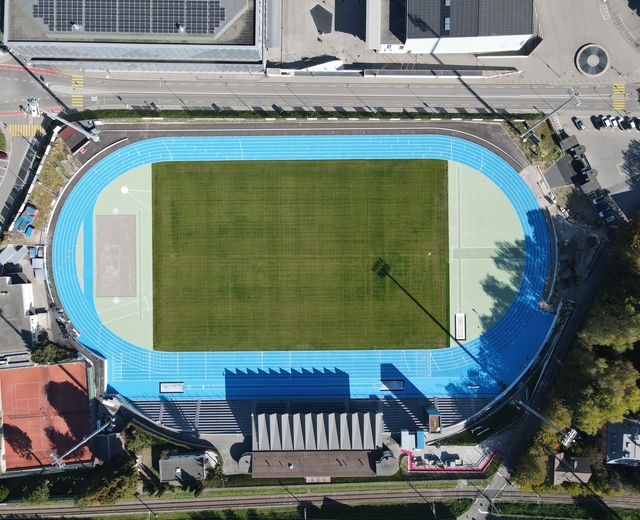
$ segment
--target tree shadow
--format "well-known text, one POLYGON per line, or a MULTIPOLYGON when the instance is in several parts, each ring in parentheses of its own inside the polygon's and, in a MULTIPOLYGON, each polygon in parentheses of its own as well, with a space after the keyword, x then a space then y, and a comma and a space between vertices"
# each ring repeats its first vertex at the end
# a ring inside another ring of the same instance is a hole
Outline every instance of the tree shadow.
POLYGON ((622 151, 623 162, 620 166, 621 171, 625 174, 625 180, 629 186, 634 186, 640 179, 640 141, 632 138, 627 149, 622 151))
POLYGON ((78 386, 68 381, 51 381, 46 385, 45 390, 49 404, 55 409, 59 417, 64 420, 73 439, 80 439, 88 433, 88 421, 89 405, 87 392, 78 386))
POLYGON ((628 0, 628 8, 635 12, 636 15, 640 15, 640 0, 628 0))
MULTIPOLYGON (((44 428, 45 435, 51 444, 54 452, 59 456, 62 455, 74 446, 80 439, 75 437, 69 432, 61 432, 51 425, 44 428)), ((86 446, 82 446, 66 457, 72 457, 78 460, 83 460, 84 456, 86 453, 86 446)))
POLYGON ((515 299, 522 281, 526 258, 525 251, 525 240, 519 239, 513 242, 500 241, 496 243, 496 254, 491 257, 496 267, 508 275, 508 282, 501 281, 492 275, 488 275, 480 282, 484 291, 492 300, 490 312, 479 316, 482 326, 485 331, 495 324, 506 312, 515 299))
POLYGON ((8 443, 12 450, 22 458, 28 461, 35 459, 40 465, 41 462, 32 450, 33 446, 33 442, 27 433, 17 426, 5 423, 3 426, 4 440, 8 443))

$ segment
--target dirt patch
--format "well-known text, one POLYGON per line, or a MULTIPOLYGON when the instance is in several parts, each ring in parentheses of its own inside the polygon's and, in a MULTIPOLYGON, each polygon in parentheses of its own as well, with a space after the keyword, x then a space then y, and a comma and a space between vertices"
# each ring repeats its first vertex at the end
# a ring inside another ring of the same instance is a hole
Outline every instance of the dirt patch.
POLYGON ((43 159, 43 166, 35 187, 28 201, 39 210, 33 223, 36 230, 32 237, 28 237, 16 231, 6 233, 2 243, 25 244, 41 244, 41 235, 48 221, 55 202, 61 191, 73 174, 80 166, 78 159, 73 156, 64 142, 60 138, 52 147, 48 156, 43 159))
POLYGON ((596 230, 569 221, 552 208, 551 211, 558 240, 558 263, 555 290, 559 295, 573 297, 577 286, 587 279, 597 257, 606 241, 606 234, 603 228, 596 230))
POLYGON ((557 204, 568 212, 569 216, 569 220, 583 226, 593 229, 600 229, 601 225, 595 213, 591 203, 585 195, 577 188, 573 186, 564 186, 566 187, 554 188, 553 191, 557 199, 557 204))

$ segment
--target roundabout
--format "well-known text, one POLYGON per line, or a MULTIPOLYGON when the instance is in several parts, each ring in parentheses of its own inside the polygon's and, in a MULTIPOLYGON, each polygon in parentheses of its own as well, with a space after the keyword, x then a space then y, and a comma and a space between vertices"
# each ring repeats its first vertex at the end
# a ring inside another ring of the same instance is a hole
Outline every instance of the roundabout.
POLYGON ((127 146, 112 153, 86 172, 69 194, 60 210, 53 235, 52 254, 53 283, 66 312, 80 334, 78 341, 107 360, 108 393, 120 394, 131 400, 192 399, 347 398, 374 398, 389 394, 381 385, 382 380, 404 380, 402 395, 408 397, 495 397, 517 379, 526 366, 532 363, 548 335, 554 316, 539 309, 549 267, 549 238, 543 215, 532 193, 514 169, 498 156, 477 144, 459 138, 437 135, 320 136, 222 137, 185 137, 150 139, 127 146), (522 230, 526 259, 518 292, 501 318, 479 337, 439 350, 416 350, 189 352, 161 352, 142 348, 113 332, 102 320, 95 309, 92 276, 83 276, 78 267, 90 274, 95 265, 92 237, 95 228, 94 209, 102 191, 121 176, 133 169, 158 162, 179 161, 241 161, 326 160, 330 159, 437 159, 455 162, 478 171, 494 184, 510 200, 522 230), (164 393, 161 386, 168 383, 180 392, 164 393), (81 232, 86 239, 78 241, 81 232))

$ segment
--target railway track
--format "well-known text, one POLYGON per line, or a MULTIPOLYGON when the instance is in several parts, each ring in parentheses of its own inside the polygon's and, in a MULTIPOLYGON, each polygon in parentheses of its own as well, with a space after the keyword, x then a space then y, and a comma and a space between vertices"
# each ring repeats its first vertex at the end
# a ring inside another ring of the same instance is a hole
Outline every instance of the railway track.
MULTIPOLYGON (((192 498, 186 499, 144 499, 123 501, 114 506, 92 506, 82 511, 75 507, 70 501, 68 505, 57 504, 38 506, 29 506, 6 504, 0 510, 0 518, 26 518, 30 517, 51 518, 70 516, 78 517, 116 514, 189 512, 211 510, 271 508, 289 507, 321 506, 327 502, 348 505, 394 502, 426 502, 463 499, 475 500, 482 492, 474 489, 422 489, 418 488, 402 490, 378 490, 367 492, 347 492, 322 494, 312 493, 301 495, 285 494, 277 495, 192 498)), ((640 497, 625 496, 615 497, 573 496, 562 493, 551 493, 539 495, 535 493, 524 493, 516 491, 505 491, 500 494, 499 501, 539 501, 543 503, 573 503, 583 505, 597 505, 603 503, 610 507, 616 507, 640 509, 640 497)))

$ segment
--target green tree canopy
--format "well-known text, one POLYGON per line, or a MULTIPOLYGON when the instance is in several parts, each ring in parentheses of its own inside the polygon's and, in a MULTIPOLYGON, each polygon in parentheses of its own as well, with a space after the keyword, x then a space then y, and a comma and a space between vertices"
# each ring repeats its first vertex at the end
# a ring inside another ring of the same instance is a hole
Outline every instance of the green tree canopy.
POLYGON ((32 487, 25 487, 23 490, 23 501, 28 504, 43 504, 47 502, 49 498, 50 494, 50 486, 48 480, 44 480, 32 487))
POLYGON ((36 345, 31 352, 31 358, 34 363, 41 364, 48 364, 57 363, 61 361, 72 357, 73 354, 68 350, 54 343, 48 341, 44 341, 36 345))
POLYGON ((110 459, 97 469, 96 474, 90 479, 86 493, 78 498, 85 497, 92 501, 105 505, 113 504, 120 500, 133 497, 136 491, 138 482, 138 471, 137 471, 135 454, 129 452, 125 455, 118 456, 110 459))

